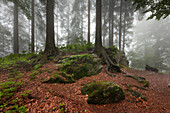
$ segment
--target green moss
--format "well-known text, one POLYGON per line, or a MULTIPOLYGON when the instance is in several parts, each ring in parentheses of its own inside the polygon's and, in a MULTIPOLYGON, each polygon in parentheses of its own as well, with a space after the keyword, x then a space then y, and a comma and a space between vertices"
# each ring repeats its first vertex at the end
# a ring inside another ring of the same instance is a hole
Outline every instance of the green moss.
POLYGON ((143 87, 149 87, 149 81, 145 81, 143 87))
POLYGON ((48 80, 41 83, 67 83, 65 80, 58 76, 53 77, 55 78, 51 78, 48 80))
MULTIPOLYGON (((0 101, 1 99, 0 104, 1 105, 10 99, 15 93, 18 89, 20 85, 23 85, 21 83, 10 81, 2 83, 0 85, 0 101)), ((0 106, 3 107, 5 106, 0 106)))
POLYGON ((86 76, 86 77, 97 74, 98 73, 101 71, 102 67, 101 68, 101 63, 99 58, 95 58, 95 57, 89 54, 84 54, 82 55, 74 55, 66 58, 62 58, 58 63, 62 63, 60 64, 64 65, 57 70, 64 72, 68 74, 72 74, 72 77, 76 80, 80 79, 86 76))
POLYGON ((29 74, 30 80, 32 80, 36 78, 37 74, 39 74, 38 70, 34 70, 30 73, 32 74, 29 74))
POLYGON ((122 88, 116 84, 112 82, 98 81, 100 82, 95 82, 89 83, 84 85, 81 89, 82 94, 88 94, 88 98, 87 102, 90 104, 106 104, 111 103, 118 102, 124 99, 125 97, 124 92, 122 88))
POLYGON ((1 58, 0 59, 0 68, 8 68, 10 66, 21 66, 22 63, 22 67, 24 65, 25 66, 29 65, 31 62, 32 61, 28 59, 31 57, 36 57, 37 55, 32 53, 30 54, 11 54, 5 57, 1 58))
POLYGON ((139 97, 145 101, 147 101, 147 98, 138 92, 133 90, 129 90, 128 88, 128 90, 132 95, 133 96, 137 98, 139 98, 139 97))
POLYGON ((65 78, 66 78, 67 82, 70 83, 74 83, 75 82, 74 78, 70 76, 63 72, 61 73, 57 73, 60 75, 65 78))
POLYGON ((75 41, 78 43, 72 45, 68 44, 67 46, 59 45, 61 47, 59 49, 63 51, 68 51, 72 53, 79 53, 86 52, 90 50, 93 50, 91 49, 95 46, 91 43, 87 43, 86 41, 77 41, 79 42, 75 41))
POLYGON ((143 87, 149 87, 149 81, 146 81, 145 78, 137 76, 125 75, 123 76, 128 77, 129 77, 134 79, 138 81, 138 82, 143 84, 143 87))
POLYGON ((43 67, 43 64, 37 64, 34 66, 34 70, 38 70, 38 69, 43 67))

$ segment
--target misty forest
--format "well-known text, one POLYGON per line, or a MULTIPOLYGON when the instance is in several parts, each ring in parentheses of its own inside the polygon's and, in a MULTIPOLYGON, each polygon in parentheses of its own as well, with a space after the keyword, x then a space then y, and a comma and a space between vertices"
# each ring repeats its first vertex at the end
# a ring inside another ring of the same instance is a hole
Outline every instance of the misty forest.
POLYGON ((0 113, 91 113, 147 113, 151 112, 156 113, 166 113, 170 112, 170 25, 170 0, 0 0, 0 113))

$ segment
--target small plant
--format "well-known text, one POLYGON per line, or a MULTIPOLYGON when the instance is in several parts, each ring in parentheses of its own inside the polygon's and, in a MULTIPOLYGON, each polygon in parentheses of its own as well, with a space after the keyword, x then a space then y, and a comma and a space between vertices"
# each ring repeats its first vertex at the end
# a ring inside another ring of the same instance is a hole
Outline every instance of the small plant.
POLYGON ((65 113, 65 103, 63 102, 64 103, 59 103, 60 106, 59 111, 60 112, 64 111, 65 113))
POLYGON ((13 104, 14 103, 18 102, 18 96, 16 99, 12 100, 13 104))
POLYGON ((12 82, 14 81, 8 81, 10 82, 5 82, 2 84, 0 84, 0 87, 3 89, 0 89, 0 99, 4 97, 7 99, 11 98, 11 95, 12 97, 18 88, 18 86, 22 85, 22 83, 12 82))
POLYGON ((30 54, 11 54, 5 57, 1 58, 0 59, 1 64, 0 62, 0 68, 8 68, 12 66, 24 66, 20 64, 29 65, 31 62, 31 60, 29 60, 30 57, 37 56, 37 55, 33 53, 28 53, 30 54))
MULTIPOLYGON (((18 98, 20 97, 14 98, 16 99, 11 100, 13 95, 19 90, 19 86, 23 84, 24 83, 19 82, 10 81, 2 83, 0 85, 0 108, 5 109, 6 109, 8 110, 4 113, 15 113, 13 112, 21 113, 25 113, 29 110, 26 108, 26 104, 25 106, 22 106, 18 104, 21 99, 18 98)), ((23 93, 23 95, 27 95, 29 92, 30 91, 25 91, 27 92, 23 93)))
POLYGON ((56 109, 56 107, 53 107, 53 111, 57 110, 56 109))
POLYGON ((38 64, 34 66, 34 70, 38 70, 38 69, 43 67, 43 65, 42 64, 38 64))
POLYGON ((20 95, 26 97, 24 96, 28 96, 28 94, 32 91, 28 90, 26 91, 25 92, 20 94, 20 95))
POLYGON ((33 70, 31 74, 28 76, 32 77, 29 79, 31 80, 35 79, 37 75, 39 72, 37 70, 33 70))

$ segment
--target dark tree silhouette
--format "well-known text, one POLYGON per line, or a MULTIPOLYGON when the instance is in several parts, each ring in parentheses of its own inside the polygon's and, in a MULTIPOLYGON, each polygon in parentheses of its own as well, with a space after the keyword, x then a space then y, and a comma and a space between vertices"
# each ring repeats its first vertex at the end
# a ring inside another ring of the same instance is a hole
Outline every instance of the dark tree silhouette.
POLYGON ((14 2, 14 54, 19 54, 19 45, 18 32, 18 2, 14 2))
POLYGON ((110 70, 111 70, 113 69, 118 72, 122 72, 120 70, 120 67, 114 64, 107 54, 103 46, 102 45, 102 27, 101 29, 102 21, 102 15, 101 17, 102 7, 101 9, 102 4, 101 0, 96 0, 96 35, 95 44, 94 53, 95 53, 99 56, 103 57, 106 64, 107 64, 106 71, 107 73, 109 69, 110 70))
POLYGON ((46 19, 47 22, 46 27, 46 42, 44 54, 42 61, 42 62, 46 62, 46 61, 49 55, 50 57, 51 55, 54 56, 58 54, 58 51, 56 47, 55 47, 54 32, 54 0, 47 0, 46 11, 47 14, 46 19))
POLYGON ((34 52, 34 47, 35 49, 34 44, 34 35, 35 37, 34 30, 34 24, 35 26, 34 21, 34 8, 35 2, 36 1, 32 0, 32 31, 31 44, 31 52, 34 52))
POLYGON ((90 43, 90 8, 91 4, 90 0, 88 0, 88 43, 90 43))

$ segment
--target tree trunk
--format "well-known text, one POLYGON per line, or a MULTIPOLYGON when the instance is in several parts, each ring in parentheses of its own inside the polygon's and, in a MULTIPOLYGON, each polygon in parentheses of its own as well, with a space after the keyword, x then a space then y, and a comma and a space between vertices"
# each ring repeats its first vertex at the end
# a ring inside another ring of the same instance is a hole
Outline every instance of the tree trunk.
MULTIPOLYGON (((83 39, 84 32, 83 31, 84 22, 83 22, 83 3, 81 3, 81 36, 82 36, 82 39, 83 39)), ((82 41, 83 41, 83 40, 82 41)))
POLYGON ((56 47, 55 46, 54 31, 54 0, 47 0, 46 13, 47 11, 46 22, 47 20, 46 28, 47 26, 46 31, 46 44, 44 53, 44 57, 42 62, 46 62, 46 61, 49 55, 50 56, 54 56, 58 54, 58 51, 56 47))
POLYGON ((120 16, 119 29, 119 51, 121 51, 121 43, 122 31, 122 0, 119 2, 121 2, 120 5, 120 16))
POLYGON ((69 44, 70 34, 70 5, 68 5, 67 18, 67 23, 68 27, 67 30, 68 34, 67 39, 67 44, 69 44))
MULTIPOLYGON (((103 34, 102 32, 103 38, 103 42, 102 40, 103 44, 104 48, 106 44, 105 45, 106 40, 105 39, 105 35, 104 35, 105 33, 105 29, 103 29, 103 34)), ((106 17, 104 15, 104 19, 103 28, 104 28, 106 22, 105 19, 106 17)))
POLYGON ((34 4, 35 4, 34 0, 32 0, 32 31, 31 44, 31 51, 32 53, 36 51, 34 50, 35 46, 34 43, 35 37, 35 33, 34 26, 35 26, 34 19, 34 15, 35 17, 34 12, 34 4))
POLYGON ((16 1, 14 4, 14 54, 19 54, 19 43, 18 30, 18 5, 16 1))
POLYGON ((124 17, 124 22, 123 35, 123 51, 122 49, 123 53, 125 50, 125 42, 126 30, 126 13, 128 12, 125 12, 124 17))
POLYGON ((59 26, 59 11, 57 7, 57 46, 58 48, 59 38, 59 28, 58 30, 59 26))
POLYGON ((113 0, 110 0, 109 5, 109 47, 113 46, 113 6, 114 8, 113 0))
POLYGON ((106 73, 109 74, 108 71, 109 69, 110 71, 113 67, 117 72, 122 72, 120 71, 120 67, 115 65, 114 63, 113 65, 113 63, 107 54, 103 46, 102 45, 102 30, 101 26, 102 24, 101 7, 102 5, 101 0, 96 0, 96 33, 95 46, 94 51, 98 56, 102 56, 105 61, 105 62, 107 65, 106 69, 106 73))
POLYGON ((90 43, 90 7, 91 5, 90 0, 88 0, 88 43, 90 43))
MULTIPOLYGON (((114 39, 114 12, 115 8, 114 10, 115 5, 115 1, 113 1, 113 9, 112 22, 112 40, 115 40, 114 39)), ((111 41, 113 42, 115 41, 111 41)))
POLYGON ((102 12, 101 9, 102 6, 101 3, 102 5, 101 0, 96 0, 96 33, 95 48, 95 53, 96 51, 97 55, 100 55, 101 52, 100 51, 102 47, 102 43, 101 38, 102 31, 101 28, 102 30, 101 25, 102 23, 101 16, 102 18, 101 13, 102 12))

